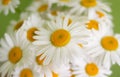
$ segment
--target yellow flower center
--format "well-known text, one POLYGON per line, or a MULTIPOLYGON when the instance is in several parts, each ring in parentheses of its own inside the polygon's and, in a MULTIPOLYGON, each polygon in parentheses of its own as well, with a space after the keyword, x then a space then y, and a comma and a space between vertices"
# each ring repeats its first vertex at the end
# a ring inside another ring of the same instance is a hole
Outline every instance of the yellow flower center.
POLYGON ((2 0, 2 4, 4 5, 8 5, 11 1, 12 0, 2 0))
POLYGON ((67 3, 71 1, 69 0, 58 0, 61 2, 67 3))
POLYGON ((43 63, 44 59, 40 60, 41 55, 40 55, 36 57, 36 61, 38 65, 43 65, 43 63))
POLYGON ((53 72, 52 73, 52 77, 59 77, 59 75, 57 73, 53 72))
POLYGON ((21 29, 19 28, 23 25, 24 21, 21 21, 17 23, 14 28, 15 31, 19 29, 21 29))
POLYGON ((104 17, 104 13, 100 12, 101 11, 96 11, 96 13, 100 19, 101 18, 104 17))
POLYGON ((118 40, 112 36, 106 36, 102 38, 101 43, 102 47, 105 49, 110 51, 115 50, 118 48, 118 40))
POLYGON ((97 5, 97 1, 95 0, 81 0, 80 4, 83 6, 88 8, 93 7, 97 5))
POLYGON ((20 47, 13 47, 10 51, 8 57, 9 57, 9 61, 15 64, 22 58, 22 51, 20 47))
POLYGON ((86 72, 89 76, 94 76, 98 74, 99 70, 97 66, 95 65, 97 64, 91 63, 89 64, 87 64, 85 68, 86 72))
POLYGON ((20 73, 20 77, 34 77, 32 72, 31 69, 27 68, 23 69, 20 73))
POLYGON ((32 28, 30 28, 27 32, 27 39, 31 42, 35 41, 36 40, 32 37, 36 35, 35 32, 36 31, 38 31, 38 29, 34 27, 32 28))
POLYGON ((53 32, 50 39, 52 44, 55 46, 60 47, 64 46, 68 44, 71 38, 70 33, 66 30, 62 29, 58 29, 60 30, 55 30, 57 31, 53 32))
POLYGON ((56 16, 57 16, 57 11, 51 11, 51 15, 56 16))
POLYGON ((38 8, 38 12, 45 12, 48 8, 48 4, 44 4, 42 5, 38 8))
POLYGON ((87 27, 88 29, 92 29, 99 30, 99 25, 98 27, 99 23, 95 20, 91 20, 89 21, 91 22, 87 23, 87 27))

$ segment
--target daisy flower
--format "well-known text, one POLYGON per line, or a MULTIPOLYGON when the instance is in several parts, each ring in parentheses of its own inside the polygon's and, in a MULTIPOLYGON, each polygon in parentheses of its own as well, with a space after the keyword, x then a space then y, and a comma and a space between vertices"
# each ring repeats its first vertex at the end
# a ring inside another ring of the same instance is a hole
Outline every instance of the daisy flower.
POLYGON ((12 34, 17 31, 21 28, 24 22, 24 19, 25 21, 28 17, 30 15, 26 12, 23 12, 22 14, 21 12, 20 19, 16 21, 17 20, 13 20, 11 21, 9 27, 8 25, 7 31, 10 35, 10 32, 12 34))
POLYGON ((113 27, 112 19, 112 15, 109 14, 104 11, 100 10, 96 10, 95 14, 93 15, 91 15, 90 19, 98 19, 104 22, 104 24, 105 22, 107 26, 108 25, 112 27, 113 27))
POLYGON ((45 58, 43 64, 47 65, 48 64, 52 62, 53 64, 55 63, 60 64, 62 61, 62 63, 66 62, 65 63, 70 61, 72 57, 77 57, 77 56, 80 52, 80 48, 78 44, 86 44, 86 41, 85 41, 89 36, 89 34, 87 30, 84 26, 80 24, 80 20, 79 22, 73 22, 69 24, 69 16, 65 16, 64 18, 62 17, 57 16, 55 20, 48 21, 47 25, 40 29, 40 31, 36 31, 36 33, 37 35, 33 37, 36 39, 33 43, 34 45, 45 46, 42 49, 37 52, 37 55, 42 55, 40 59, 41 59, 45 58))
POLYGON ((3 11, 6 16, 9 12, 10 11, 13 13, 15 13, 15 8, 17 8, 20 3, 20 1, 18 0, 0 0, 0 12, 2 12, 3 11))
POLYGON ((36 67, 35 69, 35 65, 29 65, 31 66, 27 66, 17 67, 13 73, 13 77, 40 77, 40 73, 38 71, 36 67))
POLYGON ((89 18, 93 17, 96 11, 99 10, 100 11, 111 12, 111 10, 107 3, 104 3, 100 0, 77 0, 76 3, 73 8, 72 8, 70 13, 72 13, 78 15, 87 14, 88 18, 89 18))
POLYGON ((23 25, 20 30, 23 34, 24 37, 25 35, 25 40, 26 38, 28 42, 32 42, 36 40, 32 37, 36 35, 35 31, 38 31, 39 30, 39 26, 40 28, 43 24, 43 21, 40 17, 39 15, 35 14, 31 15, 27 20, 25 20, 23 25))
POLYGON ((107 77, 111 75, 111 71, 107 69, 106 69, 102 66, 98 65, 95 61, 89 60, 90 61, 86 60, 79 60, 73 64, 72 65, 72 77, 107 77))
POLYGON ((44 13, 48 11, 50 9, 51 5, 49 2, 49 1, 44 0, 40 0, 38 1, 34 1, 27 9, 27 11, 34 13, 37 13, 35 12, 40 13, 44 13))
POLYGON ((85 23, 84 24, 88 30, 95 34, 99 34, 97 33, 101 34, 99 33, 103 34, 107 32, 111 32, 107 30, 111 30, 112 33, 112 29, 111 24, 109 25, 104 21, 98 18, 94 18, 92 19, 86 19, 85 23), (104 32, 102 32, 103 30, 104 32), (106 31, 104 31, 104 30, 105 30, 106 31))
POLYGON ((11 35, 10 37, 10 35, 6 33, 5 36, 5 38, 3 39, 1 39, 0 56, 0 62, 2 62, 2 66, 1 64, 0 69, 1 77, 5 77, 6 74, 7 76, 8 77, 9 77, 13 74, 12 73, 16 67, 20 67, 24 65, 28 65, 32 63, 33 59, 33 56, 34 54, 30 48, 31 48, 31 47, 27 41, 25 41, 24 37, 20 37, 22 36, 22 34, 18 32, 16 33, 14 34, 16 35, 11 35))
POLYGON ((93 39, 90 44, 90 41, 88 47, 86 47, 87 54, 88 54, 92 57, 96 59, 99 63, 100 64, 104 66, 105 68, 109 69, 111 66, 112 65, 116 63, 119 65, 120 65, 120 61, 119 63, 120 57, 120 53, 119 55, 120 51, 120 45, 119 47, 120 42, 119 35, 117 34, 113 34, 113 31, 107 30, 101 30, 101 32, 99 34, 93 35, 93 39))

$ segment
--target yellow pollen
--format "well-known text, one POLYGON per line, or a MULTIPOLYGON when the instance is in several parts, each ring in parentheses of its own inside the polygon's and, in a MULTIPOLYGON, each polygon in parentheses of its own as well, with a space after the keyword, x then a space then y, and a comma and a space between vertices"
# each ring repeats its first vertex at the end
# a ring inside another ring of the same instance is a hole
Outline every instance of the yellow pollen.
POLYGON ((16 64, 22 57, 22 51, 20 47, 13 47, 10 51, 8 57, 9 57, 9 61, 12 63, 16 64))
POLYGON ((31 69, 27 68, 23 69, 20 73, 20 77, 34 77, 31 69))
POLYGON ((94 76, 98 74, 99 70, 97 66, 95 65, 97 64, 91 63, 89 64, 87 64, 85 68, 86 72, 89 76, 94 76))
POLYGON ((87 27, 88 29, 92 29, 99 30, 99 23, 95 20, 91 20, 89 21, 91 22, 87 23, 87 27))
POLYGON ((71 38, 70 34, 67 30, 61 29, 59 29, 54 32, 52 34, 50 39, 52 44, 55 46, 60 47, 64 46, 68 44, 71 38))
POLYGON ((17 23, 14 28, 15 31, 19 29, 21 29, 19 28, 23 25, 24 21, 21 21, 17 23))
POLYGON ((11 1, 12 0, 2 0, 2 4, 4 5, 8 5, 11 1))
POLYGON ((40 55, 36 57, 36 61, 38 65, 43 65, 43 63, 44 59, 40 60, 41 55, 40 55))
POLYGON ((42 5, 38 8, 38 12, 45 12, 48 8, 48 4, 44 4, 42 5))
POLYGON ((70 0, 59 0, 62 2, 66 3, 70 2, 70 0))
POLYGON ((50 13, 54 16, 57 16, 57 11, 53 11, 50 13))
POLYGON ((110 51, 115 50, 118 48, 118 40, 112 36, 106 36, 102 38, 101 43, 102 47, 105 49, 110 51))
POLYGON ((95 0, 81 0, 80 4, 87 8, 93 7, 97 5, 97 1, 95 0))
POLYGON ((53 72, 52 73, 52 77, 59 77, 59 75, 57 73, 53 72))
POLYGON ((100 19, 101 18, 104 17, 104 13, 100 12, 101 11, 96 11, 96 13, 100 19))
POLYGON ((31 42, 35 41, 36 40, 32 37, 36 35, 35 32, 36 31, 38 31, 38 29, 34 27, 32 28, 30 28, 27 32, 27 39, 31 42))

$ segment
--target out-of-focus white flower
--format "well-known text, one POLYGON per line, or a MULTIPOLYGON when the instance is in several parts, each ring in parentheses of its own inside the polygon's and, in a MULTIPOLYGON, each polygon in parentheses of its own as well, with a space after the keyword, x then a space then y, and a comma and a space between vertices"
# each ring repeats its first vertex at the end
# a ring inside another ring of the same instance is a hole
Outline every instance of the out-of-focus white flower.
POLYGON ((17 20, 13 20, 11 21, 9 27, 8 25, 7 32, 10 34, 12 34, 20 29, 24 23, 24 22, 29 16, 30 15, 26 12, 23 12, 22 14, 21 12, 20 19, 16 21, 17 20))
POLYGON ((6 16, 9 12, 10 11, 13 13, 15 13, 15 8, 17 8, 20 3, 20 1, 18 0, 0 0, 0 12, 4 12, 4 13, 6 16))
POLYGON ((21 28, 20 31, 21 32, 24 34, 22 35, 26 37, 24 38, 28 40, 28 42, 32 42, 36 40, 32 37, 36 35, 35 31, 38 31, 41 26, 43 26, 44 19, 43 21, 38 14, 34 14, 32 15, 29 17, 28 18, 28 19, 24 21, 24 23, 21 28))
POLYGON ((72 8, 70 13, 72 13, 78 15, 84 15, 82 14, 87 15, 88 18, 93 18, 96 12, 96 11, 100 10, 98 11, 111 12, 111 10, 107 3, 105 3, 100 0, 77 0, 76 3, 73 8, 72 8))

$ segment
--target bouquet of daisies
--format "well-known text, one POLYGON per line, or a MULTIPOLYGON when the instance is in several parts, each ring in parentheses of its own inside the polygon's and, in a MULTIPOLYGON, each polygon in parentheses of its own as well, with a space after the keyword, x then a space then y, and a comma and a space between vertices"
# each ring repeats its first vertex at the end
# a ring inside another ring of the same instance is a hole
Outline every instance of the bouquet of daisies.
MULTIPOLYGON (((107 3, 101 0, 34 0, 31 5, 27 7, 25 12, 21 13, 20 18, 18 21, 14 20, 12 20, 3 38, 0 39, 0 72, 1 76, 0 77, 108 77, 112 74, 112 70, 110 70, 111 66, 115 64, 116 64, 120 65, 120 34, 118 34, 114 33, 113 28, 114 27, 112 22, 111 9, 109 6, 109 3, 107 3)), ((0 0, 0 12, 4 12, 5 16, 6 15, 10 12, 15 13, 15 8, 20 4, 20 0, 0 0)))

